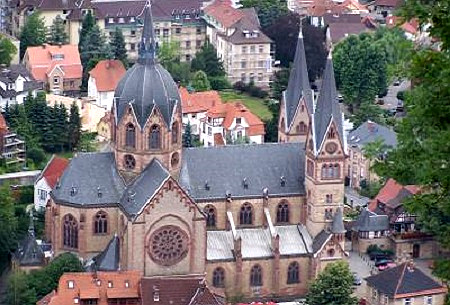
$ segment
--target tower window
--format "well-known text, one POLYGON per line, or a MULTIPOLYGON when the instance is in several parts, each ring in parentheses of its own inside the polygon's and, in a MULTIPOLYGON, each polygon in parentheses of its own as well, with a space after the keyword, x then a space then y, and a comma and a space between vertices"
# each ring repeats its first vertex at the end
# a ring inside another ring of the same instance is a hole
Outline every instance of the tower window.
POLYGON ((160 128, 159 126, 155 124, 154 126, 153 124, 150 130, 149 147, 151 149, 160 149, 161 145, 161 141, 160 128))
POLYGON ((78 226, 77 221, 73 215, 69 214, 68 214, 64 216, 63 221, 63 246, 76 249, 77 247, 78 249, 78 226))
POLYGON ((176 167, 179 163, 179 156, 178 152, 176 152, 172 154, 171 160, 171 164, 172 168, 176 167))
POLYGON ((260 265, 254 265, 251 270, 250 275, 250 286, 254 287, 255 286, 262 286, 263 281, 262 280, 262 269, 260 265))
POLYGON ((213 286, 217 288, 223 288, 225 285, 225 272, 223 268, 219 267, 215 269, 213 273, 213 286))
POLYGON ((331 203, 333 202, 333 195, 331 194, 327 194, 326 197, 326 203, 330 204, 331 203))
POLYGON ((289 223, 289 206, 287 202, 283 201, 278 205, 277 212, 277 223, 289 223))
POLYGON ((336 136, 336 134, 334 128, 330 128, 328 135, 329 140, 330 139, 334 139, 336 136))
POLYGON ((172 125, 172 144, 176 144, 178 141, 178 126, 177 122, 174 122, 172 125))
POLYGON ((130 123, 126 125, 126 134, 125 145, 128 147, 135 148, 135 136, 136 138, 135 132, 135 128, 133 124, 130 123))
POLYGON ((207 217, 206 220, 206 226, 210 228, 215 228, 216 226, 216 211, 213 205, 207 205, 204 209, 204 213, 205 213, 207 217))
POLYGON ((94 224, 94 233, 97 234, 103 234, 107 233, 108 225, 106 212, 102 211, 100 211, 95 215, 94 224))
POLYGON ((314 177, 314 163, 310 160, 308 160, 307 163, 307 172, 308 176, 313 177, 314 177))
POLYGON ((136 162, 133 156, 129 154, 128 154, 124 156, 124 165, 125 169, 130 170, 134 169, 136 164, 136 162))
POLYGON ((300 282, 299 277, 299 266, 298 262, 291 262, 288 267, 287 280, 287 284, 293 284, 298 283, 300 282))
POLYGON ((240 211, 240 224, 243 225, 250 225, 254 222, 252 220, 253 211, 252 206, 248 203, 244 203, 241 208, 240 211))
POLYGON ((307 132, 307 127, 305 123, 303 122, 301 122, 297 125, 296 130, 298 134, 306 134, 307 132))

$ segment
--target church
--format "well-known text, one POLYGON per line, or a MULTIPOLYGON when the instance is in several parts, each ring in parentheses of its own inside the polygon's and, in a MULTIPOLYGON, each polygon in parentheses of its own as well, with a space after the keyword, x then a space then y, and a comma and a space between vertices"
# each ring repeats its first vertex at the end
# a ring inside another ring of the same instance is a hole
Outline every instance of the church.
POLYGON ((113 152, 80 153, 72 159, 54 189, 46 208, 46 239, 51 242, 56 255, 66 252, 76 253, 91 269, 104 271, 123 270, 138 270, 147 278, 165 275, 195 277, 205 274, 208 286, 230 298, 294 298, 305 294, 309 283, 328 263, 345 258, 343 214, 345 143, 343 128, 343 117, 336 99, 337 95, 331 56, 327 60, 321 89, 316 99, 309 86, 302 32, 299 36, 294 65, 281 103, 278 143, 182 148, 182 112, 178 88, 171 76, 158 62, 151 8, 149 3, 144 9, 144 26, 137 63, 127 71, 116 88, 111 118, 113 152))

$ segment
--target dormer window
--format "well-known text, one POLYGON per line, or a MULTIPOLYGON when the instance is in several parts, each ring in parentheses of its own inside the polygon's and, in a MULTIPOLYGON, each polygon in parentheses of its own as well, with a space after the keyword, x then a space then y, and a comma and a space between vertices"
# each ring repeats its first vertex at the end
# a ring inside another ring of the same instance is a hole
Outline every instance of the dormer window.
POLYGON ((129 19, 130 23, 134 23, 135 21, 135 17, 130 17, 130 21, 129 19))
POLYGON ((119 19, 119 23, 125 23, 125 21, 123 17, 120 17, 119 19))
POLYGON ((108 18, 108 22, 109 24, 113 24, 114 22, 114 18, 108 18))
POLYGON ((112 281, 108 281, 108 288, 113 288, 113 282, 112 281))
POLYGON ((240 118, 236 118, 236 124, 241 124, 242 122, 242 118, 238 117, 240 118))
POLYGON ((130 286, 129 282, 127 279, 125 282, 125 288, 129 288, 130 286))
POLYGON ((68 288, 70 289, 74 289, 74 281, 73 280, 69 280, 68 283, 68 288))

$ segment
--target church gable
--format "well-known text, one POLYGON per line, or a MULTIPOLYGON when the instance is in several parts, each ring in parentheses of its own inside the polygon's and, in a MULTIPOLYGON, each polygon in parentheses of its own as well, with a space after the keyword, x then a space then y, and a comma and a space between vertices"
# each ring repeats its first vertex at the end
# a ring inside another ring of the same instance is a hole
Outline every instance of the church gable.
POLYGON ((330 124, 329 124, 322 143, 318 143, 319 149, 317 153, 319 157, 326 158, 342 158, 345 156, 344 149, 344 143, 340 140, 344 137, 339 135, 339 131, 335 124, 334 120, 331 120, 330 124))
POLYGON ((306 135, 308 131, 308 127, 310 114, 309 114, 304 97, 302 97, 299 102, 296 111, 290 124, 290 126, 288 126, 288 133, 294 135, 306 135))

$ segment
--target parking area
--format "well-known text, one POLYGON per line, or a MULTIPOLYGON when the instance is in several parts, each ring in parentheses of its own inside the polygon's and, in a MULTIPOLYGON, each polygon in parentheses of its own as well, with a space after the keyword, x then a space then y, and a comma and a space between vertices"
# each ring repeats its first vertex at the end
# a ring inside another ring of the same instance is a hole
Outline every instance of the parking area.
POLYGON ((366 289, 364 278, 369 276, 375 272, 376 272, 376 268, 374 266, 374 262, 370 260, 367 255, 361 255, 356 252, 351 251, 349 258, 349 264, 351 271, 356 273, 358 277, 362 279, 362 284, 356 287, 355 291, 355 295, 359 298, 365 297, 366 289))

